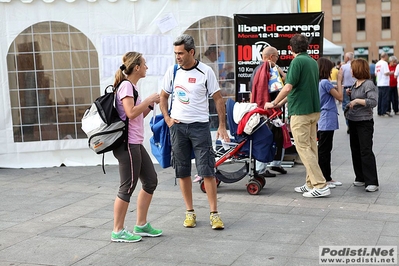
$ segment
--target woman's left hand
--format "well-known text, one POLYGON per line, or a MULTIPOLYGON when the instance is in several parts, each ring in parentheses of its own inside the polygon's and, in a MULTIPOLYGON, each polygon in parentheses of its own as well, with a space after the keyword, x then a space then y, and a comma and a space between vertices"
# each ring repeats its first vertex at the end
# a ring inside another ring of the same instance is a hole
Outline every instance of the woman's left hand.
POLYGON ((357 99, 355 99, 351 101, 348 103, 349 108, 353 109, 352 108, 357 104, 357 99))
POLYGON ((158 93, 154 93, 152 94, 148 97, 151 101, 153 103, 157 103, 157 105, 160 101, 160 95, 158 93))

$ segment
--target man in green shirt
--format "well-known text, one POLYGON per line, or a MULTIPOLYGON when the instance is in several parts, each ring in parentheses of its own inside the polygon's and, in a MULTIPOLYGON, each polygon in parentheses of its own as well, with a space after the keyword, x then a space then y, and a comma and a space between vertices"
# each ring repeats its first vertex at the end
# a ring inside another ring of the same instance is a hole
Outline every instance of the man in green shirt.
POLYGON ((265 104, 264 109, 273 108, 277 105, 287 96, 288 102, 288 114, 290 117, 290 126, 295 142, 295 146, 299 156, 306 169, 306 183, 302 186, 294 188, 296 192, 303 193, 303 197, 324 197, 330 195, 330 190, 327 185, 318 163, 317 134, 317 125, 320 115, 320 102, 318 86, 319 82, 319 74, 317 62, 308 55, 307 51, 309 44, 306 36, 299 34, 295 34, 290 40, 290 45, 294 58, 291 63, 286 77, 286 81, 285 85, 274 101, 265 104))

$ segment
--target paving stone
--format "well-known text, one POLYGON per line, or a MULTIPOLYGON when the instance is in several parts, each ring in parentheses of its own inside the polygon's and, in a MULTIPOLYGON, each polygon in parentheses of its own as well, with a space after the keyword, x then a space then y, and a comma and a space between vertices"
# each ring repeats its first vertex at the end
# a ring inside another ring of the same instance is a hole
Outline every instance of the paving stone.
MULTIPOLYGON (((287 265, 318 265, 318 246, 335 245, 399 245, 399 184, 397 180, 399 140, 399 116, 388 118, 375 117, 374 149, 377 160, 380 188, 378 192, 368 193, 362 188, 352 186, 354 176, 350 154, 349 141, 343 119, 340 115, 341 129, 335 132, 332 159, 332 175, 334 179, 341 181, 344 185, 332 189, 330 197, 317 199, 304 198, 300 193, 294 192, 293 188, 304 184, 306 172, 303 165, 297 164, 287 170, 288 174, 266 179, 265 188, 257 195, 249 195, 245 189, 250 177, 246 177, 235 183, 227 184, 221 183, 218 189, 219 210, 225 223, 225 230, 219 231, 212 230, 209 224, 209 207, 206 194, 201 191, 198 184, 193 184, 193 199, 197 217, 197 228, 183 228, 185 209, 179 187, 175 182, 173 168, 163 169, 156 165, 159 181, 147 218, 154 227, 163 229, 164 233, 161 237, 153 238, 144 237, 139 243, 112 243, 110 239, 113 223, 113 205, 119 183, 118 166, 106 165, 107 174, 103 175, 101 166, 69 167, 26 169, 0 169, 0 265, 32 266, 45 265, 167 265, 191 266, 204 265, 287 265), (390 137, 386 138, 386 132, 390 132, 390 137)), ((136 221, 136 201, 140 184, 131 198, 125 224, 131 231, 136 221)))

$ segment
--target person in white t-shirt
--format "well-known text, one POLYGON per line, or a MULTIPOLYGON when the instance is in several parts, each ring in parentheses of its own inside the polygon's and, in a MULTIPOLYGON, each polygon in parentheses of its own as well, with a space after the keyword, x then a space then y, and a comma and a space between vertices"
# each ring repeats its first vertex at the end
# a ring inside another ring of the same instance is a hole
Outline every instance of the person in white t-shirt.
POLYGON ((214 72, 216 77, 218 78, 219 76, 219 68, 218 63, 219 51, 217 46, 215 45, 217 44, 211 44, 205 52, 200 60, 204 63, 211 67, 214 72))
POLYGON ((389 104, 390 98, 389 89, 389 75, 393 74, 394 73, 389 71, 388 61, 389 57, 387 53, 383 52, 381 55, 381 59, 376 63, 375 68, 375 72, 377 81, 378 93, 378 101, 377 112, 379 116, 383 116, 386 117, 391 116, 389 112, 389 104))
POLYGON ((394 76, 397 80, 398 81, 397 84, 397 89, 396 94, 399 94, 399 64, 397 64, 394 72, 394 76))
POLYGON ((195 59, 195 46, 193 37, 184 33, 174 41, 174 51, 178 67, 174 76, 174 66, 170 66, 165 74, 160 99, 160 108, 166 122, 170 129, 172 148, 172 164, 179 182, 186 208, 186 214, 183 226, 189 228, 196 227, 196 216, 193 205, 191 171, 191 155, 194 150, 196 168, 199 176, 204 177, 204 183, 210 208, 210 223, 213 229, 223 229, 224 225, 217 210, 217 188, 215 178, 215 155, 213 150, 209 119, 209 102, 208 97, 212 97, 215 103, 219 120, 219 125, 216 134, 216 139, 220 138, 228 143, 230 139, 226 129, 226 112, 225 105, 214 71, 207 65, 195 59), (171 113, 168 113, 168 99, 173 92, 171 113))

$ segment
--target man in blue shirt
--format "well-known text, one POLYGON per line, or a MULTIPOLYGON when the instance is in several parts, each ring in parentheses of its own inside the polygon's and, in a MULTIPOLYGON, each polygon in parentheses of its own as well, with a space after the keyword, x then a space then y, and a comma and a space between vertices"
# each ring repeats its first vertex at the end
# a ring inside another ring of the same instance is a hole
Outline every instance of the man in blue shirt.
POLYGON ((376 60, 372 60, 372 63, 369 65, 370 69, 371 79, 374 83, 376 86, 376 82, 375 69, 375 65, 377 61, 376 60))

